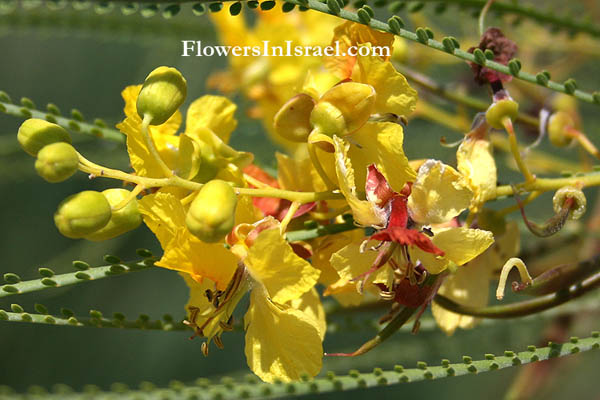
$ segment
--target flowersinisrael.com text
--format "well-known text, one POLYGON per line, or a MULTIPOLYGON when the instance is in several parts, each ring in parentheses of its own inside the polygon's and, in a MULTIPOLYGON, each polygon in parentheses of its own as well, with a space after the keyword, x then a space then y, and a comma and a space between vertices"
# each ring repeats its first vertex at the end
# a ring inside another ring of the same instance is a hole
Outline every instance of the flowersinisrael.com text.
POLYGON ((326 46, 316 46, 294 45, 291 40, 285 41, 285 45, 271 45, 269 40, 262 41, 262 45, 246 46, 202 45, 202 41, 188 40, 182 40, 182 56, 195 56, 199 57, 203 56, 210 57, 216 56, 225 57, 229 56, 242 57, 254 57, 259 56, 276 57, 309 56, 367 56, 372 55, 382 57, 390 57, 390 51, 389 47, 383 46, 353 46, 341 48, 340 42, 336 42, 332 45, 326 46))

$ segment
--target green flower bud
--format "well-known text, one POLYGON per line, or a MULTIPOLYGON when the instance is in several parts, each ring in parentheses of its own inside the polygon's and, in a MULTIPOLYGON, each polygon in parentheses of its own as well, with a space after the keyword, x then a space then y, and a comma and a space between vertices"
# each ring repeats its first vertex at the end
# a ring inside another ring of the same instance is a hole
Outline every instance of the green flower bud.
POLYGON ((198 194, 191 204, 186 216, 186 224, 190 232, 204 242, 211 243, 217 242, 223 239, 234 227, 235 213, 237 198, 233 189, 227 182, 220 180, 212 180, 204 185, 200 190, 198 194))
POLYGON ((55 142, 44 147, 37 153, 37 159, 35 163, 35 169, 42 178, 49 182, 54 183, 61 182, 69 178, 78 170, 79 158, 77 151, 70 144, 63 142, 55 142))
POLYGON ((558 111, 550 116, 548 121, 547 130, 550 142, 557 147, 564 147, 570 144, 573 138, 573 137, 568 134, 567 128, 574 126, 574 122, 571 116, 567 113, 563 111, 558 111))
POLYGON ((283 105, 274 118, 274 127, 275 133, 285 139, 295 142, 306 142, 312 128, 310 120, 311 112, 315 106, 316 102, 311 96, 302 93, 293 97, 283 105))
POLYGON ((55 224, 61 234, 67 237, 75 239, 84 237, 104 227, 111 220, 111 208, 109 202, 102 193, 94 191, 84 191, 68 197, 60 203, 57 211, 54 215, 55 224))
POLYGON ((142 120, 145 115, 151 115, 151 120, 150 125, 159 125, 164 123, 174 114, 184 101, 187 94, 187 87, 186 80, 177 69, 163 66, 161 66, 152 71, 147 77, 139 94, 137 101, 137 111, 142 120))
POLYGON ((517 102, 509 98, 505 98, 495 102, 490 106, 486 112, 486 120, 490 126, 496 129, 503 129, 503 125, 502 121, 506 118, 513 120, 518 116, 518 110, 519 106, 517 102))
POLYGON ((59 125, 40 119, 31 118, 23 122, 18 131, 17 139, 23 149, 29 154, 33 156, 37 156, 38 152, 47 145, 58 142, 62 142, 71 143, 71 138, 68 132, 59 125))
MULTIPOLYGON (((127 205, 116 211, 112 211, 111 218, 107 225, 89 235, 84 236, 85 239, 93 241, 101 241, 114 238, 138 227, 142 223, 142 218, 138 208, 137 199, 133 198, 127 205)), ((106 198, 112 208, 117 205, 127 198, 128 198, 131 192, 125 189, 114 188, 105 190, 102 193, 106 198)))

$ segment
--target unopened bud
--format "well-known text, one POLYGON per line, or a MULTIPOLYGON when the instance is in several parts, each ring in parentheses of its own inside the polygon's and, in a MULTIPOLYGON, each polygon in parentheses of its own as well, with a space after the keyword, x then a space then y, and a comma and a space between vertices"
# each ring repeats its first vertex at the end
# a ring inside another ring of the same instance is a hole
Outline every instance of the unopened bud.
POLYGON ((311 113, 316 103, 314 99, 306 94, 302 93, 295 96, 285 103, 277 113, 274 118, 274 125, 275 133, 285 139, 295 142, 306 142, 308 136, 312 130, 312 126, 310 121, 311 113))
POLYGON ((35 164, 35 169, 40 176, 47 181, 53 183, 61 182, 69 178, 78 170, 79 158, 77 151, 70 144, 63 142, 55 142, 44 147, 38 152, 35 164))
POLYGON ((353 82, 346 82, 335 86, 326 92, 319 100, 311 113, 310 120, 311 124, 320 132, 326 135, 335 135, 342 136, 349 135, 363 126, 374 112, 375 101, 376 95, 373 87, 365 84, 353 82))
POLYGON ((517 102, 509 98, 505 98, 495 102, 490 106, 486 112, 486 120, 490 126, 496 129, 503 129, 503 122, 505 118, 509 118, 510 120, 514 120, 518 115, 518 110, 519 106, 517 102))
POLYGON ((58 142, 62 142, 71 143, 71 138, 68 132, 59 125, 40 119, 31 118, 23 122, 18 131, 17 139, 23 149, 29 154, 33 156, 37 156, 38 152, 47 145, 58 142))
POLYGON ((212 180, 204 185, 200 190, 198 194, 191 204, 186 216, 186 224, 190 232, 204 242, 212 243, 217 242, 224 238, 233 228, 235 220, 235 211, 237 203, 237 198, 233 189, 227 182, 220 180, 212 180))
POLYGON ((558 190, 555 194, 553 198, 553 208, 556 214, 560 212, 565 202, 569 198, 573 198, 575 203, 572 207, 572 212, 570 215, 570 219, 576 220, 580 218, 584 214, 586 210, 587 202, 586 198, 584 194, 581 190, 576 188, 572 186, 567 186, 558 190))
POLYGON ((571 116, 567 112, 559 111, 550 116, 547 127, 548 136, 551 143, 555 146, 560 147, 564 147, 570 144, 573 138, 573 137, 568 134, 568 128, 572 128, 574 126, 574 122, 571 116))
POLYGON ((184 101, 187 94, 187 87, 186 80, 177 69, 169 67, 161 66, 152 71, 147 77, 139 94, 137 101, 137 111, 142 120, 146 114, 151 116, 150 125, 159 125, 164 123, 174 114, 184 101))
POLYGON ((54 215, 55 224, 61 234, 67 237, 75 239, 84 237, 104 227, 109 221, 111 217, 111 208, 109 202, 102 193, 94 191, 84 191, 68 197, 60 203, 57 211, 54 215))
MULTIPOLYGON (((110 221, 105 226, 89 235, 87 235, 83 238, 93 241, 101 241, 114 238, 138 227, 142 223, 142 218, 138 208, 137 200, 134 198, 123 207, 111 213, 110 221)), ((115 207, 130 196, 131 192, 125 189, 113 188, 102 191, 102 193, 106 198, 111 207, 115 207)))

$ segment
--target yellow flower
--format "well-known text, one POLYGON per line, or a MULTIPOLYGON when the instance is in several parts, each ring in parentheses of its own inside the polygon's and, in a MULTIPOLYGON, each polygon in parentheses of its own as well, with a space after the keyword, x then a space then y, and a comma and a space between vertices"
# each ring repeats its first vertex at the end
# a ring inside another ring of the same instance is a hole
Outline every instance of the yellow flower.
MULTIPOLYGON (((339 271, 350 267, 352 278, 365 277, 361 283, 363 287, 373 272, 383 269, 390 269, 414 282, 416 273, 422 275, 421 268, 434 275, 440 274, 449 267, 464 265, 486 250, 493 242, 492 232, 458 226, 454 220, 471 202, 472 194, 461 175, 451 167, 435 160, 427 160, 420 168, 414 183, 397 192, 373 164, 369 166, 365 187, 365 200, 359 199, 355 192, 341 189, 347 199, 357 221, 365 225, 372 221, 375 228, 381 229, 370 238, 388 243, 380 248, 379 254, 366 254, 361 257, 358 250, 368 248, 357 243, 347 245, 331 257, 332 265, 339 271), (353 247, 352 256, 343 257, 343 262, 334 265, 334 259, 339 259, 341 253, 349 252, 353 247), (394 242, 399 248, 391 247, 394 242), (371 257, 366 262, 363 257, 371 257)), ((346 182, 347 188, 352 188, 354 169, 346 150, 348 145, 335 137, 339 182, 346 182)), ((394 287, 400 288, 400 282, 384 285, 393 292, 394 287)))
POLYGON ((249 308, 244 318, 246 333, 245 353, 249 367, 264 381, 272 382, 278 379, 284 381, 298 380, 304 374, 315 376, 321 369, 323 351, 322 342, 325 332, 325 315, 318 294, 314 288, 320 273, 306 261, 295 254, 280 232, 279 223, 270 217, 253 225, 239 226, 231 237, 233 243, 231 251, 242 264, 237 268, 234 281, 223 293, 229 304, 223 303, 216 307, 205 296, 206 286, 186 278, 191 290, 191 298, 188 308, 191 322, 201 327, 201 334, 210 338, 219 337, 215 342, 220 343, 220 335, 228 326, 232 311, 242 294, 251 289, 249 308), (234 292, 228 293, 234 285, 234 292))
MULTIPOLYGON (((214 75, 209 81, 209 86, 217 87, 226 93, 241 89, 245 96, 256 102, 257 107, 250 111, 251 117, 260 119, 274 140, 289 149, 295 149, 298 145, 273 134, 272 124, 274 115, 287 100, 293 96, 302 85, 309 71, 321 69, 322 57, 312 56, 271 57, 266 55, 256 56, 251 55, 247 57, 230 57, 231 71, 214 75)), ((286 41, 291 41, 292 46, 327 46, 333 28, 340 22, 336 17, 320 13, 305 13, 294 11, 286 14, 277 8, 265 12, 257 11, 257 18, 254 27, 248 27, 243 17, 229 15, 229 13, 212 13, 211 18, 215 24, 222 43, 229 46, 263 46, 263 41, 268 41, 270 49, 280 45, 284 50, 287 46, 286 41)))
MULTIPOLYGON (((241 169, 252 162, 253 157, 250 153, 238 152, 227 144, 233 131, 237 125, 234 115, 236 106, 225 97, 206 95, 194 101, 188 109, 186 119, 186 131, 179 135, 175 135, 182 122, 182 114, 178 111, 163 124, 149 127, 149 132, 161 158, 174 173, 182 178, 202 182, 215 178, 233 181, 241 183, 241 169)), ((122 93, 125 103, 126 120, 116 126, 127 136, 127 147, 131 164, 138 175, 146 177, 157 178, 165 177, 162 169, 147 147, 141 132, 142 121, 136 110, 136 102, 142 85, 138 85, 125 88, 122 93)))

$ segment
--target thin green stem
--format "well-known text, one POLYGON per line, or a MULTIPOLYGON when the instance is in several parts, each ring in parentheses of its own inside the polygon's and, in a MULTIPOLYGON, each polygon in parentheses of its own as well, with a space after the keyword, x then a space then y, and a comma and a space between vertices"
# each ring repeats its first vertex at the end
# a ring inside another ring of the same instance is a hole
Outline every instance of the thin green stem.
POLYGON ((494 3, 494 0, 487 0, 480 13, 479 19, 478 21, 479 31, 479 35, 482 36, 485 31, 485 18, 491 5, 494 3))

